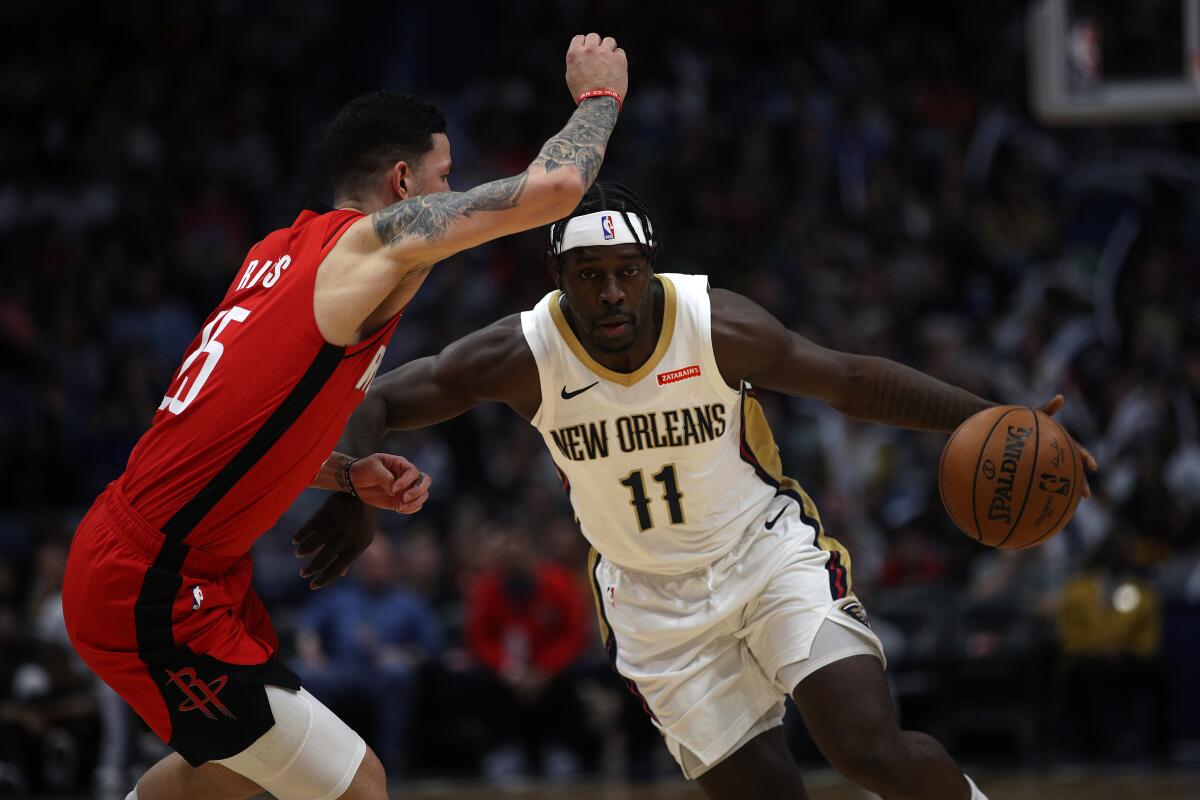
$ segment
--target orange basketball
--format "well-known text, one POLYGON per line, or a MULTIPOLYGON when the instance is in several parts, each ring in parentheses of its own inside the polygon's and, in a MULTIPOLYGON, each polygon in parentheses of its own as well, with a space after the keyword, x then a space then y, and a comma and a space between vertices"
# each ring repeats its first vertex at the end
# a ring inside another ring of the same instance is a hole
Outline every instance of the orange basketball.
POLYGON ((944 506, 952 520, 965 533, 986 545, 1007 549, 1031 547, 1059 532, 1068 523, 1080 500, 1084 477, 1083 461, 1073 441, 1054 420, 1039 410, 1010 405, 989 408, 964 421, 947 441, 939 465, 939 489, 944 506))

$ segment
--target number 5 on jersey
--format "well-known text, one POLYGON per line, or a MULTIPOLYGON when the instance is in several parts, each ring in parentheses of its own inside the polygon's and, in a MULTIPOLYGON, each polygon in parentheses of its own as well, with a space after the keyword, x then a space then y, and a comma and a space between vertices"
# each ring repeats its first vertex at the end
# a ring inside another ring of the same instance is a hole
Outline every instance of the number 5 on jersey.
POLYGON ((217 339, 230 322, 244 322, 250 314, 250 310, 235 306, 218 314, 202 329, 200 346, 184 360, 177 374, 176 378, 182 378, 173 396, 169 394, 165 396, 160 404, 159 409, 178 415, 192 403, 215 368, 224 351, 224 347, 217 339), (185 374, 193 364, 203 353, 206 357, 193 381, 185 374))
MULTIPOLYGON (((642 532, 654 526, 650 507, 650 501, 647 495, 642 469, 634 471, 618 482, 630 490, 632 497, 630 504, 634 507, 639 527, 642 532)), ((683 525, 684 517, 681 501, 684 495, 679 491, 674 463, 662 466, 660 471, 652 476, 653 481, 663 484, 663 498, 667 503, 671 525, 683 525)))

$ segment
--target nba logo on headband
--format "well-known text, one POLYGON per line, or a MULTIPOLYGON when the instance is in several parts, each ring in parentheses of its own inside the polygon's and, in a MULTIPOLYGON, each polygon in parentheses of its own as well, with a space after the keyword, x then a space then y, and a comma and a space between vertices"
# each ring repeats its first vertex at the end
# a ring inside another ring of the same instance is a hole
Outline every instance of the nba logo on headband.
POLYGON ((562 225, 563 228, 555 248, 555 254, 560 254, 574 248, 631 244, 652 246, 648 228, 636 213, 605 211, 593 212, 570 218, 556 225, 562 225))

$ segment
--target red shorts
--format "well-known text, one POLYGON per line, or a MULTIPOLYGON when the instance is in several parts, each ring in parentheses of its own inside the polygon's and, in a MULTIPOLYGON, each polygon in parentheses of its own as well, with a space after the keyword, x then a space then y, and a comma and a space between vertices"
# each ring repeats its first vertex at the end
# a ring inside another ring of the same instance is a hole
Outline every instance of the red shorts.
POLYGON ((215 556, 167 538, 137 515, 114 482, 95 502, 77 530, 70 549, 63 589, 63 606, 68 632, 76 651, 91 669, 130 704, 153 731, 193 765, 240 753, 274 724, 263 684, 299 689, 299 678, 276 660, 277 637, 264 605, 251 588, 252 566, 249 554, 238 558, 215 556))

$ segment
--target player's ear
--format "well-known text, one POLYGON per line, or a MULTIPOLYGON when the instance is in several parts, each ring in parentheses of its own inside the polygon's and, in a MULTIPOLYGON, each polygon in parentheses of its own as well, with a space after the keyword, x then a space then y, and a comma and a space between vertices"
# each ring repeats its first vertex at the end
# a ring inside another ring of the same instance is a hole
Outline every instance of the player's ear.
POLYGON ((412 196, 413 184, 412 173, 406 161, 401 160, 395 163, 389 171, 389 187, 399 200, 405 200, 412 196))
POLYGON ((562 290, 561 280, 562 264, 561 262, 563 257, 561 254, 556 254, 554 250, 555 245, 550 244, 543 253, 542 260, 548 274, 556 289, 562 290))

